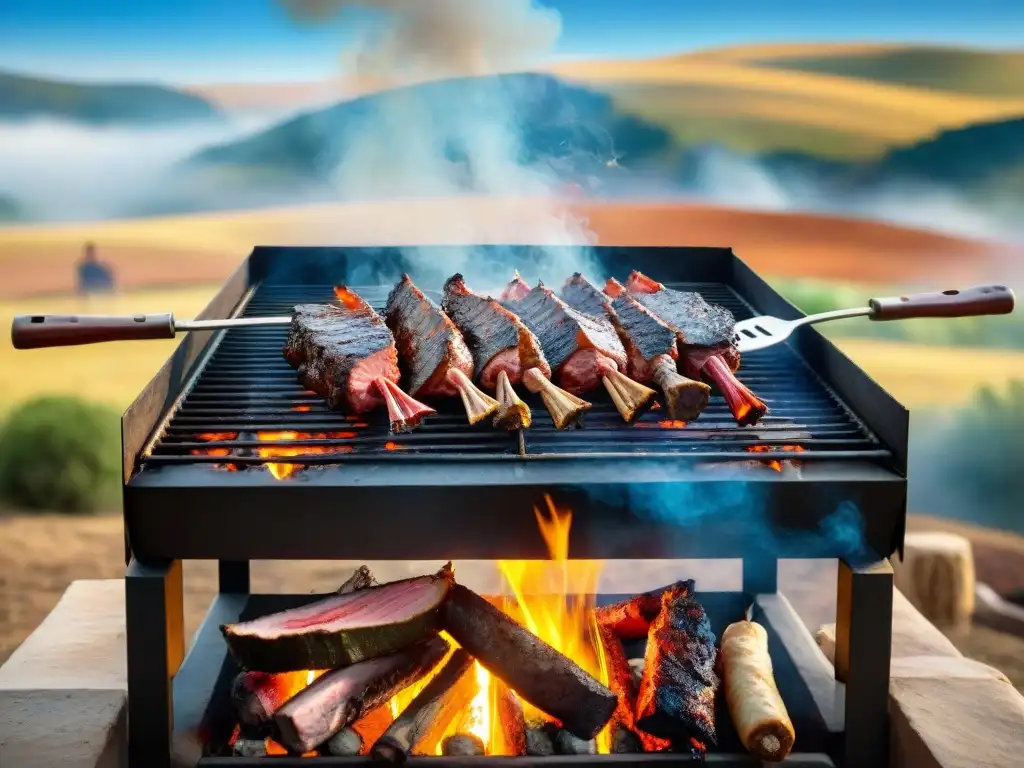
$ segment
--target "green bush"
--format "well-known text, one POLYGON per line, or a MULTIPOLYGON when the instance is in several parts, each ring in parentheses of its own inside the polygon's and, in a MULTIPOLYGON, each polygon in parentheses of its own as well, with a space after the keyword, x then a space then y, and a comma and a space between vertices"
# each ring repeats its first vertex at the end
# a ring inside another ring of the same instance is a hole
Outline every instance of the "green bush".
POLYGON ((1024 381, 1012 381, 1003 393, 987 387, 980 389, 972 404, 944 418, 940 413, 914 415, 911 432, 910 504, 913 511, 959 518, 1004 529, 1024 532, 1024 516, 1021 512, 1024 501, 1024 381))
POLYGON ((10 413, 0 432, 0 497, 6 506, 16 509, 79 513, 96 511, 113 502, 120 479, 120 429, 118 415, 107 408, 70 397, 41 397, 27 402, 10 413))

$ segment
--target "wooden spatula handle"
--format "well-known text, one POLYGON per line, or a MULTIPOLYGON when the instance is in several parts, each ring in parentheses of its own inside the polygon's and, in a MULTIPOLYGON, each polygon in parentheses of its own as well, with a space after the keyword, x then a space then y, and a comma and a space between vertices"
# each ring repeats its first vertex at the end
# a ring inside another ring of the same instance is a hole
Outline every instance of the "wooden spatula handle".
POLYGON ((115 341, 157 339, 169 339, 175 337, 174 319, 170 313, 127 316, 47 315, 27 315, 15 317, 12 324, 12 345, 17 349, 72 346, 115 341))
POLYGON ((873 311, 869 318, 879 321, 916 318, 937 317, 949 318, 975 316, 1007 314, 1013 311, 1015 301, 1013 291, 1003 285, 983 285, 960 290, 911 294, 900 296, 870 299, 869 304, 873 311))

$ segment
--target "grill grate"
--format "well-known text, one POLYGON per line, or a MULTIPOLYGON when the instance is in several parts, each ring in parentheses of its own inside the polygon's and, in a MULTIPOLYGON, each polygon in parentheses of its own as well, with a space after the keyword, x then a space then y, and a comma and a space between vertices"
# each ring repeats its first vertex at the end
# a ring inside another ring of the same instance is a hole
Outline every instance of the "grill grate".
MULTIPOLYGON (((535 413, 533 427, 518 434, 495 430, 486 422, 470 428, 457 399, 436 405, 439 414, 427 418, 417 431, 399 435, 390 434, 384 410, 355 418, 330 410, 319 396, 303 387, 281 354, 288 328, 281 326, 227 330, 146 460, 147 465, 203 463, 236 470, 267 463, 313 465, 360 461, 466 460, 675 457, 709 460, 752 458, 764 459, 793 458, 796 449, 800 460, 853 458, 888 459, 891 455, 791 348, 783 344, 746 357, 737 376, 767 403, 772 411, 755 427, 739 428, 734 423, 722 395, 715 393, 701 418, 683 427, 665 421, 664 411, 653 408, 632 425, 624 424, 603 388, 587 397, 593 404, 582 429, 556 430, 538 397, 519 391, 535 413)), ((295 304, 333 301, 332 286, 261 285, 243 310, 242 317, 288 315, 295 304)), ((729 286, 710 283, 675 283, 670 286, 699 292, 709 301, 730 309, 738 321, 754 315, 749 305, 729 286)), ((389 287, 355 288, 375 308, 382 309, 389 287)))

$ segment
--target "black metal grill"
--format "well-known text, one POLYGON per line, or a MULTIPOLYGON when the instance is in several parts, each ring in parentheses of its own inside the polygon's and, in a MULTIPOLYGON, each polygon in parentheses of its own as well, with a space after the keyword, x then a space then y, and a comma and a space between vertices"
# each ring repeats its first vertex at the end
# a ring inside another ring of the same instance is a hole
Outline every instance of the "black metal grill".
MULTIPOLYGON (((321 397, 303 388, 281 353, 287 331, 284 327, 239 328, 226 333, 145 464, 200 463, 241 467, 269 462, 312 465, 365 460, 411 461, 443 457, 447 460, 678 457, 722 461, 758 448, 758 459, 793 459, 798 447, 800 460, 851 458, 890 460, 892 456, 790 347, 783 345, 744 358, 738 377, 769 404, 771 411, 755 428, 737 428, 721 394, 716 393, 699 419, 688 426, 669 421, 657 407, 630 426, 624 423, 603 388, 586 396, 593 402, 582 429, 556 430, 538 397, 523 393, 535 414, 534 427, 516 434, 495 430, 487 423, 469 427, 457 399, 435 404, 439 414, 426 418, 418 431, 399 435, 390 434, 385 413, 351 417, 329 409, 321 397), (289 457, 279 455, 284 451, 315 450, 313 455, 289 457)), ((241 317, 288 315, 295 304, 333 301, 332 286, 265 285, 257 289, 241 317)), ((751 317, 754 310, 726 285, 678 283, 672 287, 700 292, 708 301, 728 307, 739 320, 751 317)), ((355 288, 377 309, 382 309, 389 287, 355 288)))

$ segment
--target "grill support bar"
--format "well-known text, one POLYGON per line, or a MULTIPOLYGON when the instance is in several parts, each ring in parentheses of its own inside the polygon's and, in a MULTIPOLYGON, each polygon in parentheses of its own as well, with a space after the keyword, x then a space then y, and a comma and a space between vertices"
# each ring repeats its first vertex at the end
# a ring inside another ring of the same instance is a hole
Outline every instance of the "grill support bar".
POLYGON ((133 559, 127 569, 125 581, 126 599, 126 644, 128 689, 135 693, 128 696, 128 754, 130 768, 169 768, 173 725, 172 681, 183 661, 185 652, 182 565, 181 560, 142 562, 133 559))

